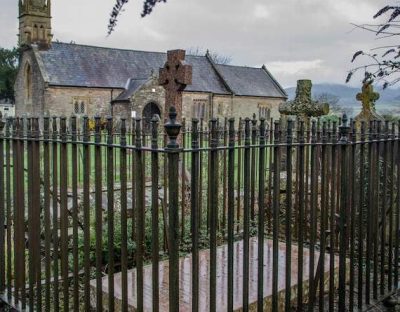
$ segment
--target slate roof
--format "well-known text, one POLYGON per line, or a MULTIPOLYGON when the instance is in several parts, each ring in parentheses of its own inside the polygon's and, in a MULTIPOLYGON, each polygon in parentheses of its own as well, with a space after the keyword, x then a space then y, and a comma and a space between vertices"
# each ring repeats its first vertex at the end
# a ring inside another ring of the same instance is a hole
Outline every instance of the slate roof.
POLYGON ((129 79, 125 87, 125 90, 114 99, 113 98, 113 102, 128 101, 137 90, 146 83, 149 79, 136 79, 130 78, 132 79, 129 79))
POLYGON ((286 92, 265 68, 256 68, 239 66, 223 65, 215 65, 217 70, 234 94, 244 96, 276 97, 280 98, 287 97, 286 92))
MULTIPOLYGON (((153 70, 158 73, 159 68, 164 66, 166 59, 166 53, 116 49, 66 43, 54 42, 49 50, 42 50, 37 53, 43 66, 43 75, 48 83, 55 86, 69 86, 125 89, 124 99, 130 92, 134 93, 150 76, 153 70)), ((217 65, 213 64, 206 56, 192 56, 188 55, 185 62, 193 66, 193 83, 184 90, 228 95, 233 93, 239 95, 274 97, 287 97, 284 92, 267 71, 257 68, 217 65)))

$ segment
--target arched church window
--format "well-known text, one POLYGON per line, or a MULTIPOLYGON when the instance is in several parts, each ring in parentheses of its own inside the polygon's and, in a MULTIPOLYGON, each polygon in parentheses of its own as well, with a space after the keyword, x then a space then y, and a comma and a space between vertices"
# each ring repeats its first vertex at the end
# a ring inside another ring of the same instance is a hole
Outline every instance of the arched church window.
POLYGON ((266 118, 264 119, 269 120, 270 118, 270 109, 268 107, 264 106, 261 103, 259 106, 259 118, 266 118))
POLYGON ((85 108, 85 103, 82 101, 80 105, 80 114, 85 114, 86 109, 85 108))
POLYGON ((74 103, 74 114, 79 115, 85 114, 86 112, 86 105, 84 101, 79 102, 77 99, 74 103))
POLYGON ((87 106, 90 101, 90 99, 85 97, 77 96, 74 97, 73 96, 71 101, 72 105, 72 110, 75 115, 83 115, 87 113, 87 106))
POLYGON ((24 76, 25 82, 25 97, 27 101, 31 101, 32 97, 32 72, 31 67, 29 63, 26 63, 25 68, 25 72, 24 76))
MULTIPOLYGON (((193 102, 193 106, 192 117, 200 119, 205 119, 207 116, 207 108, 208 102, 207 100, 199 99, 194 99, 193 102)), ((218 111, 220 107, 220 106, 218 106, 218 111)), ((221 109, 222 109, 222 105, 221 104, 221 109)))
POLYGON ((74 112, 75 114, 79 114, 79 103, 76 101, 75 100, 74 107, 74 112))
POLYGON ((33 30, 33 36, 32 40, 37 40, 39 36, 39 32, 37 24, 35 24, 33 30))
POLYGON ((40 33, 39 40, 44 40, 45 38, 45 30, 42 24, 40 27, 40 33))

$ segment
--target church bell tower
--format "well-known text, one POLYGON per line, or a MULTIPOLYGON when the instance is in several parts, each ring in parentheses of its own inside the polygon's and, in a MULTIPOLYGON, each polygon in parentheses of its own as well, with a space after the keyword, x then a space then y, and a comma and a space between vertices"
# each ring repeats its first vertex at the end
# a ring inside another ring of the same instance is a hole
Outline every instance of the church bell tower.
POLYGON ((52 39, 51 28, 51 0, 19 0, 19 43, 21 47, 25 46, 29 46, 32 44, 37 44, 40 49, 47 49, 50 47, 52 39))

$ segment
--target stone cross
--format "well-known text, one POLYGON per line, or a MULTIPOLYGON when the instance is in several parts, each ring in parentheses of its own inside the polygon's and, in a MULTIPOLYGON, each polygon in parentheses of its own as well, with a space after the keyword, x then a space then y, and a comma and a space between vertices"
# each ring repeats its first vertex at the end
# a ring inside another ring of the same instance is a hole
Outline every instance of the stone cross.
POLYGON ((325 103, 321 103, 317 101, 312 100, 311 92, 312 88, 312 84, 311 80, 298 80, 297 84, 296 95, 295 99, 293 101, 289 101, 280 105, 279 110, 281 114, 286 115, 295 115, 307 122, 309 117, 318 117, 329 113, 329 104, 325 103))
POLYGON ((186 87, 192 83, 192 66, 185 64, 185 54, 186 54, 184 50, 173 50, 167 52, 167 61, 164 66, 159 72, 159 84, 165 88, 166 94, 165 108, 165 112, 169 112, 170 107, 175 106, 179 121, 182 117, 182 92, 186 87))
POLYGON ((362 102, 363 109, 368 110, 375 109, 375 105, 374 104, 380 97, 379 93, 375 92, 374 92, 372 84, 368 83, 364 83, 362 88, 362 92, 357 94, 356 98, 357 100, 362 102))
POLYGON ((379 93, 374 92, 374 88, 370 82, 365 82, 362 87, 361 92, 362 93, 358 93, 356 99, 362 103, 362 109, 360 113, 356 117, 354 120, 358 129, 361 125, 362 120, 367 123, 372 120, 384 120, 383 116, 378 115, 375 109, 375 103, 379 98, 379 93))
POLYGON ((363 120, 367 123, 372 120, 384 120, 384 118, 377 114, 375 110, 375 102, 379 99, 380 95, 373 90, 373 85, 369 82, 365 82, 362 88, 362 92, 357 94, 356 99, 362 103, 362 109, 360 113, 354 118, 358 128, 363 120))

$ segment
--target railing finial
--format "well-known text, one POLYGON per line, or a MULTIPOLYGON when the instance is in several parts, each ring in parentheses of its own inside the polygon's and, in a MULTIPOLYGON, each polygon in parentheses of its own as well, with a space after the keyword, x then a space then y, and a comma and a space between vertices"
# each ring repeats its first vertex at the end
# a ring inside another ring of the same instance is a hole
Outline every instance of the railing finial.
POLYGON ((176 118, 177 116, 176 108, 173 106, 171 106, 169 112, 169 118, 164 127, 168 136, 169 140, 168 144, 167 145, 168 148, 177 148, 180 146, 177 142, 177 138, 179 135, 182 125, 178 123, 176 118))
POLYGON ((348 135, 350 128, 347 123, 348 121, 347 115, 345 113, 341 121, 341 126, 339 127, 340 135, 340 140, 338 140, 342 143, 347 143, 348 141, 348 135))

